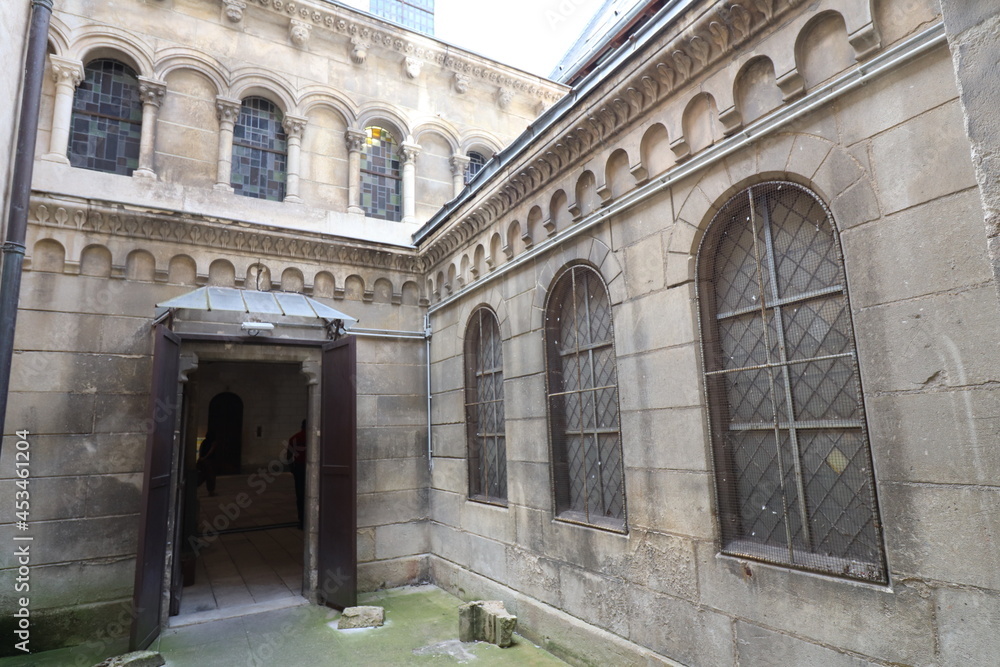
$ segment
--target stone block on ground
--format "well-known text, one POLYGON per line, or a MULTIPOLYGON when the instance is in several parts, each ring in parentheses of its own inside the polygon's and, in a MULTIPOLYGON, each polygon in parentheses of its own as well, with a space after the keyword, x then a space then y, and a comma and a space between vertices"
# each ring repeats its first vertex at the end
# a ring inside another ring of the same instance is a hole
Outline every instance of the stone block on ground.
POLYGON ((165 664, 165 660, 159 652, 143 650, 108 658, 93 667, 160 667, 165 664))
POLYGON ((345 608, 338 622, 338 629, 353 629, 358 628, 381 627, 384 623, 384 608, 375 606, 359 606, 345 608))
POLYGON ((517 618, 507 612, 502 601, 474 601, 459 607, 459 638, 461 642, 483 641, 495 644, 502 648, 510 646, 512 642, 512 636, 516 626, 517 618))

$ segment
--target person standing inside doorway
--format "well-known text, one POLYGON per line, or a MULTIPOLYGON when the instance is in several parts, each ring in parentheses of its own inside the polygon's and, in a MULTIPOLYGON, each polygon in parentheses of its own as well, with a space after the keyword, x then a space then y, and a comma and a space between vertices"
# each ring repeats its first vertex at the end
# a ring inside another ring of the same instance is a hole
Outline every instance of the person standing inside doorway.
POLYGON ((203 482, 205 483, 209 496, 215 496, 216 480, 216 460, 218 448, 218 440, 214 432, 210 430, 206 434, 199 448, 198 460, 196 466, 199 474, 198 479, 198 487, 203 482))
POLYGON ((290 437, 287 444, 287 456, 290 460, 295 488, 298 525, 300 529, 304 527, 304 505, 306 458, 306 420, 302 420, 301 430, 290 437))

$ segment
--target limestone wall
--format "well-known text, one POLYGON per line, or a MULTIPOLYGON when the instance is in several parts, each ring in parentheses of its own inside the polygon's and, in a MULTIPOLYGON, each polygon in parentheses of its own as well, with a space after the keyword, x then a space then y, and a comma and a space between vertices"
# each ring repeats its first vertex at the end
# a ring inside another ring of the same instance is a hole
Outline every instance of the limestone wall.
POLYGON ((430 490, 432 567, 436 582, 470 599, 501 599, 518 618, 520 631, 577 664, 645 664, 666 659, 689 665, 967 664, 990 661, 998 647, 988 625, 996 621, 997 577, 996 451, 986 443, 996 440, 995 331, 1000 321, 975 177, 949 52, 939 26, 932 46, 842 94, 823 86, 857 73, 857 64, 936 25, 934 3, 876 2, 871 25, 877 45, 841 23, 851 3, 823 2, 790 10, 779 28, 759 33, 714 67, 715 44, 701 74, 663 94, 663 82, 637 92, 639 103, 618 109, 615 96, 627 101, 630 81, 666 62, 674 73, 680 59, 667 50, 644 54, 583 106, 585 115, 607 103, 610 114, 628 122, 593 130, 573 115, 509 168, 520 180, 491 183, 421 248, 433 261, 428 277, 432 298, 435 461, 430 490), (695 258, 703 232, 720 205, 746 185, 775 179, 791 180, 811 187, 830 208, 841 235, 889 572, 888 586, 861 583, 720 555, 696 296, 695 258), (544 298, 558 269, 575 260, 597 266, 608 286, 613 306, 627 501, 627 535, 578 525, 556 519, 553 506, 542 330, 544 298), (504 508, 468 500, 462 344, 470 313, 480 304, 490 305, 500 318, 504 360, 508 501, 504 508), (772 109, 789 109, 803 95, 816 104, 779 128, 740 144, 740 131, 772 109), (772 74, 783 57, 796 65, 784 76, 772 74), (725 114, 720 92, 729 90, 736 104, 725 114), (767 53, 763 75, 753 74, 754 58, 767 53), (629 203, 630 196, 645 186, 646 198, 629 203))
MULTIPOLYGON (((26 44, 27 26, 30 13, 30 6, 23 3, 7 3, 0 10, 0 24, 4 25, 8 36, 0 47, 0 55, 5 63, 22 63, 26 44)), ((7 204, 11 177, 10 166, 15 145, 16 113, 7 113, 0 125, 0 155, 5 156, 0 167, 0 212, 2 216, 0 223, 0 232, 5 236, 7 220, 7 204)), ((9 100, 12 108, 19 106, 23 67, 7 67, 0 77, 0 92, 5 100, 9 100)))

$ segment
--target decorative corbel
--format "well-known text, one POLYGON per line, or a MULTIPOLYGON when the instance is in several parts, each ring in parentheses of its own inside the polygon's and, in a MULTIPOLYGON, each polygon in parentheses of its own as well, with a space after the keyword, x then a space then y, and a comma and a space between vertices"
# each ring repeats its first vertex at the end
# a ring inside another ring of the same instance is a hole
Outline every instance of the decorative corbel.
POLYGON ((289 29, 289 37, 293 44, 300 47, 304 47, 308 44, 311 33, 312 24, 295 19, 291 19, 289 29))
POLYGON ((242 0, 223 0, 225 17, 232 23, 240 23, 243 19, 247 4, 242 0))

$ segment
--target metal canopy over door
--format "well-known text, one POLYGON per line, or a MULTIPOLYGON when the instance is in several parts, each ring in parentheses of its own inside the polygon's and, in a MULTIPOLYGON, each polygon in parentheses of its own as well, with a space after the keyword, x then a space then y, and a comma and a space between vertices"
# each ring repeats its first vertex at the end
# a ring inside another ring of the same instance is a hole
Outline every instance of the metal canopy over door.
POLYGON ((356 549, 356 379, 356 341, 352 335, 323 346, 318 539, 319 600, 328 606, 340 609, 356 605, 356 549))
POLYGON ((134 650, 146 648, 159 634, 161 623, 161 597, 166 555, 172 454, 176 423, 180 338, 162 325, 156 325, 146 449, 143 489, 133 602, 133 620, 129 645, 134 650))

